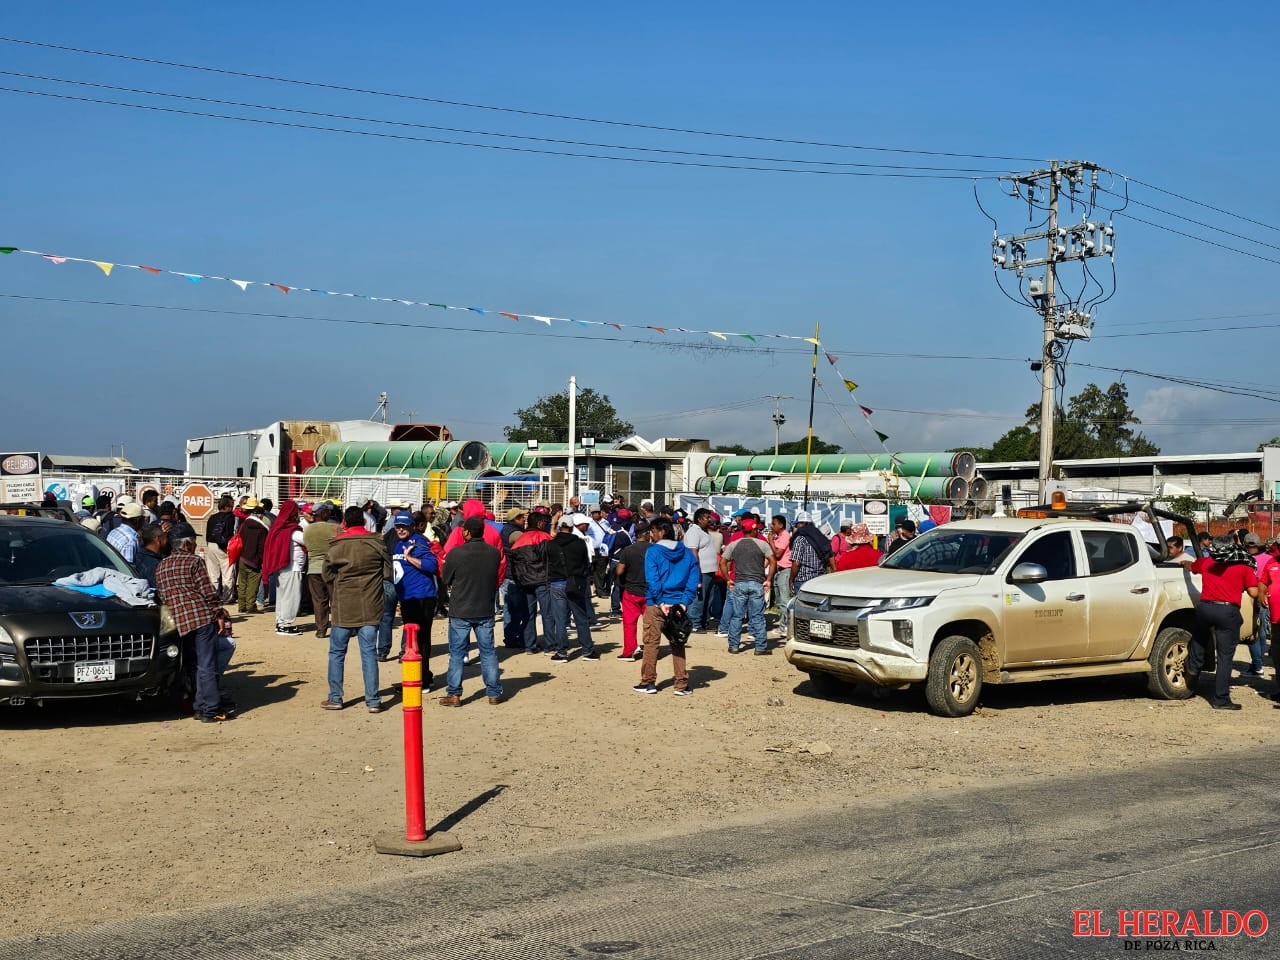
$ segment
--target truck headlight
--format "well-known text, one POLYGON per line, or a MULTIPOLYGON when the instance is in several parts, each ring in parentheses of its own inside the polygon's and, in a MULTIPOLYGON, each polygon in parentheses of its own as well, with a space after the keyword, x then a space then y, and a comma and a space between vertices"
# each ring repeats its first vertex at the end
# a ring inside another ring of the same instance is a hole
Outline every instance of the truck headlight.
POLYGON ((12 637, 3 626, 0 626, 0 653, 16 655, 16 645, 12 637))
POLYGON ((881 600, 874 604, 863 609, 857 618, 861 620, 865 619, 871 615, 890 611, 909 610, 928 606, 935 597, 929 596, 924 597, 890 598, 881 600))
POLYGON ((174 644, 168 644, 165 649, 165 653, 169 659, 173 660, 178 658, 180 651, 178 645, 174 644))

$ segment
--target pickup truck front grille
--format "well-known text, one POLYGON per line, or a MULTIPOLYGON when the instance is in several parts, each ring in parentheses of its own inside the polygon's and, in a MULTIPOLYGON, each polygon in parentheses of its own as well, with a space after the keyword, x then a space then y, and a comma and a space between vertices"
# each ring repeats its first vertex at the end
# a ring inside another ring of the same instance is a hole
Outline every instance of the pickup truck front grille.
POLYGON ((810 633, 809 620, 796 617, 794 632, 795 640, 808 643, 854 649, 860 649, 859 629, 856 624, 832 623, 832 637, 812 637, 810 633))

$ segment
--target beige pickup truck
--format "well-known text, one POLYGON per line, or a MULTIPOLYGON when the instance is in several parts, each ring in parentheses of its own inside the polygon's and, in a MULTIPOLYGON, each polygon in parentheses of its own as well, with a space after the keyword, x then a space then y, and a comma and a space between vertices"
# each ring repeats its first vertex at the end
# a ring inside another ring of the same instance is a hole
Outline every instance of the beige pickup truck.
MULTIPOLYGON (((1038 516, 953 522, 930 531, 888 557, 880 567, 824 575, 804 584, 792 604, 784 655, 823 692, 836 692, 852 681, 894 688, 923 683, 929 707, 942 716, 964 716, 975 710, 984 685, 1133 673, 1147 675, 1150 694, 1163 699, 1185 699, 1192 695, 1184 673, 1199 583, 1182 564, 1169 561, 1164 545, 1149 545, 1130 523, 1045 511, 1038 516)), ((1184 534, 1194 544, 1194 527, 1186 520, 1184 534)))

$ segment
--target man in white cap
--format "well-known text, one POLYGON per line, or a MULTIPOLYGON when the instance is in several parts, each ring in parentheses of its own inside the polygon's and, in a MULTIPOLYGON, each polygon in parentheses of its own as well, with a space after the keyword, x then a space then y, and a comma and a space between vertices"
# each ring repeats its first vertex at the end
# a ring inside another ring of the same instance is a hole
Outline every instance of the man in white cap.
POLYGON ((119 513, 121 522, 107 535, 107 543, 116 549, 127 562, 134 564, 140 549, 139 531, 143 522, 143 512, 141 506, 131 500, 120 508, 119 513))

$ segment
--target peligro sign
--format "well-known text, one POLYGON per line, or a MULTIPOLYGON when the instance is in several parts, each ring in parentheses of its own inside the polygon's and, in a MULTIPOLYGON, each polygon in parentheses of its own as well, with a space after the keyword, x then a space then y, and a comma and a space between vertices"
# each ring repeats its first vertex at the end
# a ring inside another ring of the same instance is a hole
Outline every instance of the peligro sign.
POLYGON ((40 469, 41 458, 39 452, 0 453, 0 501, 9 502, 33 502, 41 500, 43 493, 40 469))

